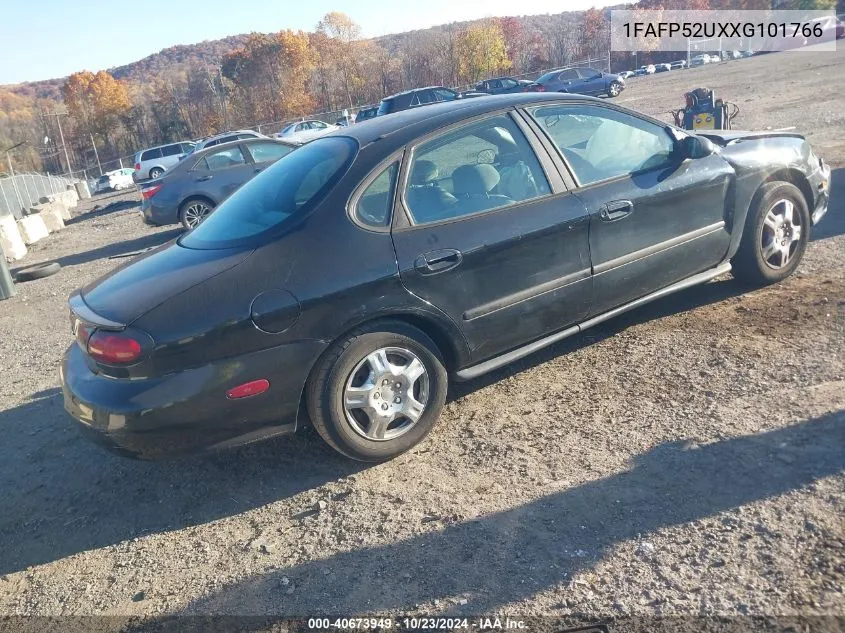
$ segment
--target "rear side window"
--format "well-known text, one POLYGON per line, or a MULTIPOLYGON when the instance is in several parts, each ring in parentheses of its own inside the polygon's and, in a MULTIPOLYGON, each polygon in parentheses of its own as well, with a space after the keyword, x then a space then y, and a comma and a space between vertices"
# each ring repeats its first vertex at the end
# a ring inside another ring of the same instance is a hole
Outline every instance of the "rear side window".
POLYGON ((313 208, 342 177, 357 152, 357 143, 349 137, 328 137, 315 140, 283 157, 239 189, 211 213, 206 220, 179 241, 186 248, 211 249, 251 245, 260 237, 280 234, 290 219, 313 208))
POLYGON ((375 227, 383 227, 388 224, 393 201, 393 194, 399 169, 399 162, 395 161, 381 172, 366 188, 358 199, 355 209, 355 216, 361 223, 375 227))
POLYGON ((166 157, 169 156, 173 156, 178 155, 182 153, 181 145, 177 144, 173 144, 175 145, 170 145, 162 148, 162 155, 166 157))
POLYGON ((239 146, 235 146, 210 153, 198 161, 196 168, 205 169, 214 171, 242 165, 247 162, 239 146))
POLYGON ((161 148, 151 149, 146 151, 142 153, 141 160, 144 161, 153 160, 162 157, 162 152, 161 148))
POLYGON ((551 189, 536 155, 525 137, 509 116, 497 115, 446 134, 415 148, 405 191, 405 201, 416 225, 446 220, 503 207, 550 194, 551 189))
POLYGON ((260 142, 248 144, 249 151, 252 156, 255 163, 263 163, 278 160, 292 151, 292 147, 279 143, 260 142))

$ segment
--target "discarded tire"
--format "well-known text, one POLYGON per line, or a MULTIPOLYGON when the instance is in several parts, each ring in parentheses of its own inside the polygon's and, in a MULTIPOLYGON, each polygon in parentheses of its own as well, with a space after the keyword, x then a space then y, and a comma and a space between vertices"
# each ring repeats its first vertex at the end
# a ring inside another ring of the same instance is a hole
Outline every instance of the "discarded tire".
POLYGON ((56 273, 61 269, 61 265, 56 262, 46 262, 48 263, 39 264, 19 270, 15 274, 15 282, 24 282, 48 277, 56 273))

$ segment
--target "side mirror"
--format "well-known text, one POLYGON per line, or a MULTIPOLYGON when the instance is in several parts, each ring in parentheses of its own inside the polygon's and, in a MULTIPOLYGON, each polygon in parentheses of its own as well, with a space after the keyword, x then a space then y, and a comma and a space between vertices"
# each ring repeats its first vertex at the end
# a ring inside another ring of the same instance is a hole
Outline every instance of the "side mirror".
POLYGON ((680 150, 683 158, 696 159, 708 156, 716 152, 716 145, 708 139, 704 137, 695 135, 686 135, 680 141, 680 150))

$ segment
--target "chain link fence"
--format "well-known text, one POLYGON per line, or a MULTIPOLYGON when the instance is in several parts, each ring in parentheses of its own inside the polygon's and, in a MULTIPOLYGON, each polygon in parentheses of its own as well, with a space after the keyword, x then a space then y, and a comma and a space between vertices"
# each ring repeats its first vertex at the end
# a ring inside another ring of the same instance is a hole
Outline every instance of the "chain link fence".
POLYGON ((40 198, 66 190, 67 186, 73 184, 73 180, 63 177, 33 173, 20 173, 13 176, 0 177, 0 216, 10 214, 19 220, 31 206, 39 202, 40 198))

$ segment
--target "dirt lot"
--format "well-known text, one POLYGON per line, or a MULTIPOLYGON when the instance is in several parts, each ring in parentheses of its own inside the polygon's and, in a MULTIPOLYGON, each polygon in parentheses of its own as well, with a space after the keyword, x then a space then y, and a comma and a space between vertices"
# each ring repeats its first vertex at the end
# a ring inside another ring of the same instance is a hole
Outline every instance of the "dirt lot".
POLYGON ((125 260, 111 258, 166 241, 177 232, 143 227, 133 194, 91 201, 66 230, 39 243, 20 265, 56 258, 64 269, 49 279, 18 285, 19 296, 0 305, 0 614, 159 616, 163 614, 360 614, 364 613, 477 614, 494 612, 529 614, 845 615, 845 206, 845 118, 840 91, 845 83, 845 50, 827 54, 776 54, 630 81, 619 102, 655 115, 680 106, 683 91, 707 85, 743 109, 734 127, 756 129, 795 126, 835 168, 833 204, 796 276, 779 285, 749 293, 727 278, 655 303, 481 380, 455 387, 442 419, 428 442, 391 463, 367 467, 339 458, 312 431, 222 454, 165 463, 139 463, 118 458, 81 439, 63 411, 56 368, 70 339, 66 305, 67 294, 125 260))

